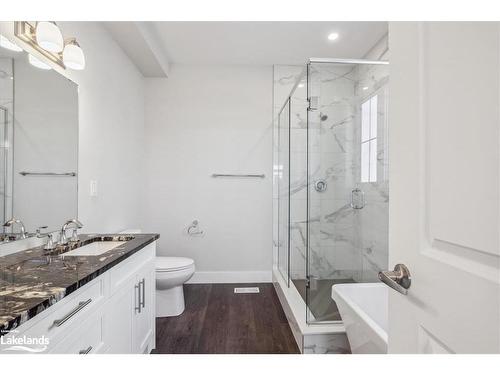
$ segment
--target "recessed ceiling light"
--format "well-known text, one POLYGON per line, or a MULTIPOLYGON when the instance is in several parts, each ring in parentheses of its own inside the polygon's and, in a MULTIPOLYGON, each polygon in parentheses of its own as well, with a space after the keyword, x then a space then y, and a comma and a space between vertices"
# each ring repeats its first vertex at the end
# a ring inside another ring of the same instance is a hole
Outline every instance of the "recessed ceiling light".
POLYGON ((337 39, 338 39, 339 35, 338 33, 330 33, 328 36, 328 40, 333 41, 337 39))
POLYGON ((299 88, 303 88, 304 87, 304 83, 299 83, 298 86, 299 88))
POLYGON ((366 86, 361 89, 365 90, 368 90, 368 87, 366 86))

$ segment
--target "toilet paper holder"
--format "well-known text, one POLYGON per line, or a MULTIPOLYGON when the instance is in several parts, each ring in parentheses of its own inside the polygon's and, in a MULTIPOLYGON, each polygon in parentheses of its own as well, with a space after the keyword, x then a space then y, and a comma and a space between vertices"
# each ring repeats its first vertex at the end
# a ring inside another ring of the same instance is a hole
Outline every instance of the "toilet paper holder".
POLYGON ((187 229, 187 234, 191 236, 201 235, 205 233, 203 231, 199 229, 199 224, 198 220, 194 220, 189 226, 187 229))

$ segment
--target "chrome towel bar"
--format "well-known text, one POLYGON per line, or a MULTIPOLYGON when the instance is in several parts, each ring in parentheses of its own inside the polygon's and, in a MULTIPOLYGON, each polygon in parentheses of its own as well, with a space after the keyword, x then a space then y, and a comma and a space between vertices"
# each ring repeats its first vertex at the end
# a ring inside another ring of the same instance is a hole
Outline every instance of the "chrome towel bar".
POLYGON ((212 174, 212 177, 216 178, 221 177, 234 177, 253 178, 265 178, 265 174, 212 174))
POLYGON ((53 172, 32 172, 22 171, 18 173, 23 176, 67 176, 72 177, 76 176, 76 173, 74 172, 57 173, 53 172))

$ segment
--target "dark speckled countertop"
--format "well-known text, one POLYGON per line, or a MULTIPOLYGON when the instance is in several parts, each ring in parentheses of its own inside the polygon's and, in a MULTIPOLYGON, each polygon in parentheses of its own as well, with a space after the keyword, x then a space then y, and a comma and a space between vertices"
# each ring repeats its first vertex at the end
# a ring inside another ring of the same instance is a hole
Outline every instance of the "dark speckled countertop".
POLYGON ((59 248, 48 251, 41 246, 0 257, 0 336, 24 323, 68 295, 159 238, 159 234, 126 234, 122 235, 106 234, 102 235, 79 235, 80 241, 69 248, 59 248), (123 241, 123 243, 109 251, 96 256, 63 256, 66 252, 99 240, 114 241, 123 241))

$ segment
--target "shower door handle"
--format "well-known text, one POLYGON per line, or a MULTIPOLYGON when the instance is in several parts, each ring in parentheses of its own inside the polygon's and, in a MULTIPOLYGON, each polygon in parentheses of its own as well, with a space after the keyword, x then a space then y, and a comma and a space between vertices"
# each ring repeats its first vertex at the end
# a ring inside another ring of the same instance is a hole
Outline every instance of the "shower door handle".
POLYGON ((365 206, 365 196, 364 191, 358 188, 356 188, 351 191, 351 196, 350 207, 354 209, 363 209, 365 206), (359 197, 361 197, 361 202, 359 202, 359 197))
POLYGON ((406 296, 411 285, 411 276, 409 271, 407 267, 403 264, 397 264, 392 271, 382 271, 377 274, 380 280, 393 289, 406 296))

